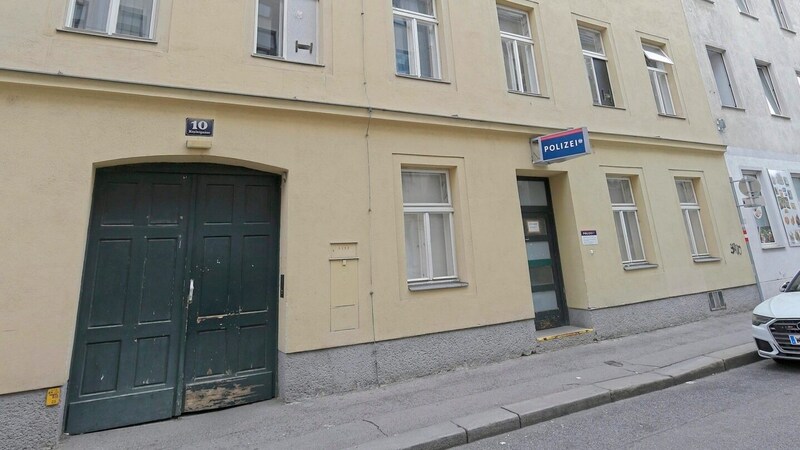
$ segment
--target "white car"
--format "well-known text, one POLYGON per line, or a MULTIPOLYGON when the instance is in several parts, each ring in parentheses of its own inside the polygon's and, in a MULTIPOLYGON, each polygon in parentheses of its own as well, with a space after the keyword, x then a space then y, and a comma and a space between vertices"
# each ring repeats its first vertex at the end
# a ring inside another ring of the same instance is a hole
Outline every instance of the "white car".
POLYGON ((782 293, 761 303, 753 310, 752 329, 758 351, 759 356, 773 359, 777 362, 781 363, 793 360, 800 361, 800 271, 792 280, 781 287, 782 293))

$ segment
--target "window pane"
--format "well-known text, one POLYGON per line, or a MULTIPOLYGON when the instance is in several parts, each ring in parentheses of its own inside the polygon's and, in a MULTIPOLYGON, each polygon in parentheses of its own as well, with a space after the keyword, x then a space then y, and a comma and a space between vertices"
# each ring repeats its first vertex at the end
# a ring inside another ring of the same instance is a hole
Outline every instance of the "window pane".
POLYGON ((444 173, 426 172, 402 172, 403 198, 405 204, 449 204, 446 175, 444 173))
POLYGON ((722 105, 736 107, 736 102, 733 93, 732 87, 722 53, 708 49, 708 54, 715 80, 718 92, 722 105))
POLYGON ((405 213, 405 243, 407 270, 407 275, 408 279, 415 279, 426 278, 426 267, 427 261, 426 252, 424 246, 424 214, 418 213, 419 214, 405 213))
POLYGON ((93 31, 106 32, 109 12, 110 0, 76 0, 73 12, 72 21, 69 26, 73 28, 93 31))
POLYGON ((503 38, 501 41, 508 89, 515 91, 521 91, 518 85, 517 76, 516 62, 514 54, 514 41, 512 40, 503 38))
POLYGON ((760 242, 763 244, 770 244, 775 243, 775 239, 767 213, 766 208, 761 206, 762 212, 761 217, 756 219, 757 228, 758 228, 760 242))
POLYGON ((555 291, 547 291, 543 292, 538 292, 532 293, 532 297, 534 305, 534 309, 535 313, 540 313, 544 312, 557 310, 559 309, 558 304, 557 296, 555 291))
POLYGON ((541 181, 519 180, 517 182, 521 206, 548 206, 545 183, 541 181))
POLYGON ((527 257, 529 261, 546 259, 551 259, 549 244, 548 242, 540 241, 533 241, 529 242, 526 242, 526 249, 527 257))
POLYGON ((779 0, 772 0, 772 6, 781 27, 788 28, 788 22, 785 15, 784 11, 783 6, 779 0))
POLYGON ((282 16, 282 0, 259 0, 258 9, 258 24, 256 50, 258 54, 274 56, 281 56, 282 50, 281 20, 282 16))
POLYGON ((430 222, 431 250, 433 265, 432 270, 434 278, 449 277, 455 276, 455 270, 453 258, 451 231, 451 227, 450 223, 452 214, 448 213, 444 214, 438 214, 430 213, 430 222))
POLYGON ((579 28, 579 35, 582 48, 584 51, 588 51, 604 55, 604 53, 601 35, 598 31, 583 28, 579 28))
POLYGON ((690 180, 676 180, 676 185, 678 193, 680 203, 691 204, 696 204, 697 202, 694 192, 693 185, 690 180))
POLYGON ((434 16, 433 0, 393 0, 392 3, 393 7, 415 12, 431 16, 434 16))
POLYGON ((740 12, 750 13, 749 12, 749 8, 746 0, 737 0, 737 5, 740 12))
POLYGON ((608 178, 607 181, 612 204, 634 204, 630 182, 629 180, 621 178, 608 178))
POLYGON ((518 50, 520 61, 521 75, 523 84, 522 91, 528 93, 538 93, 538 84, 536 76, 533 52, 533 45, 522 42, 517 42, 518 50))
POLYGON ((417 23, 418 33, 420 76, 430 78, 439 78, 438 59, 438 53, 435 30, 435 24, 419 21, 417 23))
POLYGON ((116 29, 116 34, 146 38, 150 37, 151 22, 153 14, 153 0, 120 0, 116 29))
POLYGON ((707 246, 703 232, 699 210, 689 210, 687 212, 689 219, 689 223, 691 227, 691 231, 696 247, 694 250, 694 255, 707 255, 708 251, 707 246))
POLYGON ((411 58, 410 49, 413 48, 412 41, 412 37, 411 20, 396 16, 394 18, 394 24, 396 63, 396 73, 410 75, 411 73, 411 58))
POLYGON ((507 10, 509 9, 498 8, 498 16, 501 31, 527 37, 531 36, 528 24, 528 19, 526 14, 521 12, 513 11, 507 10))
POLYGON ((769 69, 765 66, 758 66, 758 71, 765 97, 768 103, 771 114, 780 114, 780 109, 772 81, 769 73, 769 69))
POLYGON ((660 94, 657 79, 656 72, 649 69, 648 73, 652 90, 656 101, 657 109, 660 114, 664 112, 661 99, 660 98, 660 94))
POLYGON ((627 231, 627 237, 631 253, 631 261, 644 260, 644 255, 638 221, 638 214, 634 211, 624 211, 623 214, 627 231))
POLYGON ((617 212, 614 212, 614 216, 617 238, 617 240, 619 247, 622 261, 624 262, 629 261, 629 257, 627 251, 625 243, 626 239, 624 230, 623 225, 621 219, 621 213, 617 212))
POLYGON ((598 58, 593 58, 595 76, 597 80, 597 86, 599 90, 600 104, 607 106, 613 106, 615 105, 606 61, 598 58))
POLYGON ((596 77, 594 71, 593 58, 588 56, 584 56, 584 60, 589 82, 592 95, 592 99, 594 104, 600 104, 600 98, 597 86, 597 82, 596 77))
POLYGON ((663 108, 662 113, 672 115, 676 114, 675 113, 674 105, 671 96, 668 79, 666 73, 657 73, 656 76, 663 104, 663 108))

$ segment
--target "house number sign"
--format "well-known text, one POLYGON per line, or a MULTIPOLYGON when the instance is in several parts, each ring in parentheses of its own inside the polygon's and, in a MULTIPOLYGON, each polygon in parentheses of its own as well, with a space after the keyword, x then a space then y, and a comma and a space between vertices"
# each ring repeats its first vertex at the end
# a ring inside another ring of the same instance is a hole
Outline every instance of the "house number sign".
POLYGON ((214 119, 186 118, 185 135, 188 136, 213 136, 214 130, 214 119))

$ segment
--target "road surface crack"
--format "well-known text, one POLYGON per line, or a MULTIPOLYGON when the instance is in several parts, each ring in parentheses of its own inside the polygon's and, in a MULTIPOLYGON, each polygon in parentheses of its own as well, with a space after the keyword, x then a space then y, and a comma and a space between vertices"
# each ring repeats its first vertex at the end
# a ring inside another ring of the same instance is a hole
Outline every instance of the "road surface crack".
POLYGON ((388 434, 383 431, 380 426, 373 422, 367 419, 362 419, 363 421, 368 423, 376 427, 377 430, 386 437, 388 437, 388 434))

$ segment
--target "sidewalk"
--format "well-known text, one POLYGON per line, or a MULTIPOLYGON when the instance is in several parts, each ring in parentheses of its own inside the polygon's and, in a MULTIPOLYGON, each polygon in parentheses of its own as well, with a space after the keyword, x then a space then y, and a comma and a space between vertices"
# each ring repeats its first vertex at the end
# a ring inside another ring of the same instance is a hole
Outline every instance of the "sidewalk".
POLYGON ((357 446, 361 448, 441 448, 465 443, 601 404, 663 388, 758 360, 750 333, 750 313, 739 313, 633 336, 572 347, 477 368, 463 369, 364 391, 311 399, 289 404, 275 400, 213 412, 184 416, 173 420, 64 438, 57 449, 119 449, 236 448, 337 449, 357 446))

